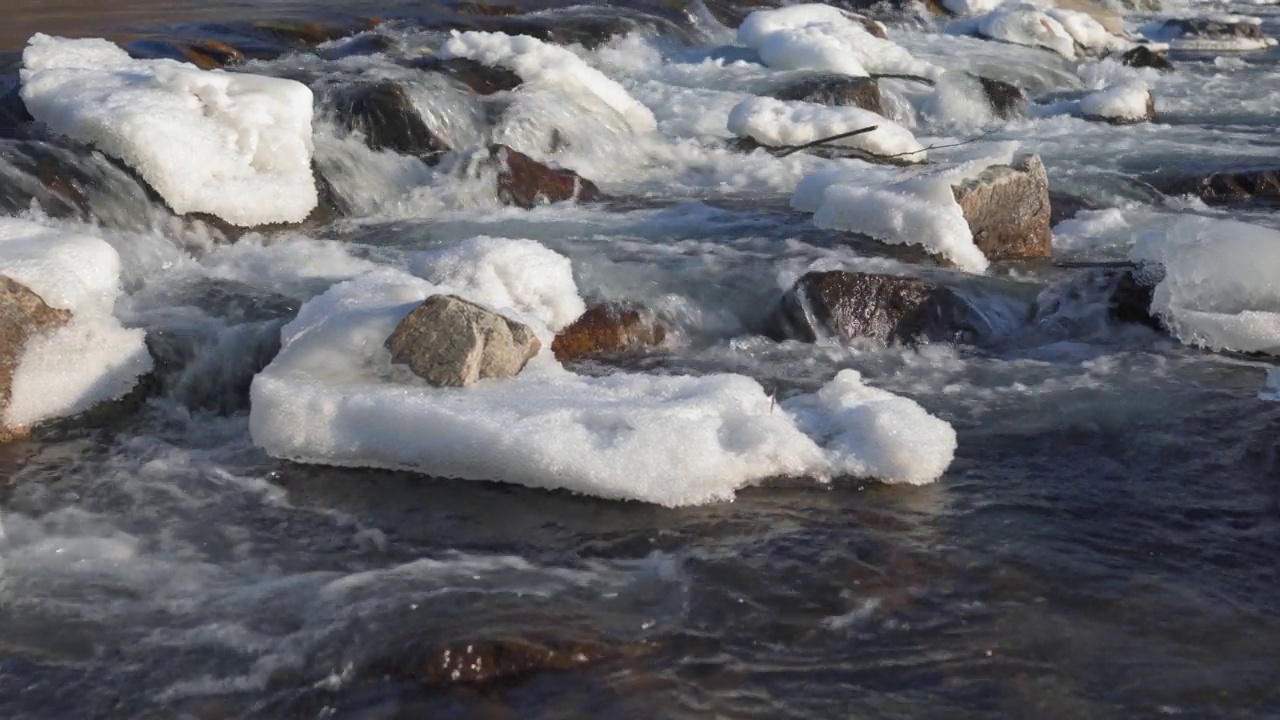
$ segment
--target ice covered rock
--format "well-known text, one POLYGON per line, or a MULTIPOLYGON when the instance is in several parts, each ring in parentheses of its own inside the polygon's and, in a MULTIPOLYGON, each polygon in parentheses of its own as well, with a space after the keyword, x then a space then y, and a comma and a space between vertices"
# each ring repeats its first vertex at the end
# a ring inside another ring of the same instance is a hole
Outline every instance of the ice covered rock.
POLYGON ((772 91, 771 96, 782 101, 793 101, 832 106, 854 106, 879 114, 883 114, 879 85, 874 79, 836 74, 823 74, 794 81, 772 91))
POLYGON ((1153 121, 1155 117, 1155 103, 1151 87, 1144 81, 1135 78, 1116 83, 1100 90, 1089 93, 1079 100, 1080 115, 1086 120, 1103 121, 1118 124, 1128 124, 1153 121))
POLYGON ((247 74, 203 71, 186 64, 165 60, 133 60, 120 48, 104 40, 71 40, 35 35, 23 54, 22 97, 32 116, 60 134, 88 143, 135 169, 177 213, 205 212, 238 226, 301 222, 318 203, 312 172, 312 92, 304 85, 293 81, 247 74))
POLYGON ((654 318, 651 312, 640 306, 612 303, 592 305, 584 314, 557 334, 552 343, 552 350, 557 360, 564 362, 571 362, 595 356, 606 355, 655 347, 662 344, 666 336, 666 328, 654 318))
POLYGON ((635 134, 652 133, 656 128, 656 120, 652 112, 628 93, 622 86, 566 49, 547 44, 533 37, 471 31, 463 33, 455 32, 442 48, 441 57, 445 59, 466 58, 490 66, 500 66, 512 70, 526 82, 555 88, 570 98, 582 99, 594 105, 600 103, 619 115, 635 134))
POLYGON ((973 236, 974 245, 990 260, 1048 257, 1052 249, 1050 226, 1050 205, 1046 170, 1038 155, 1030 154, 1016 158, 1011 165, 997 165, 988 168, 975 177, 964 180, 953 187, 953 193, 973 236))
POLYGON ((1170 71, 1174 68, 1168 58, 1167 52, 1159 52, 1146 45, 1139 45, 1123 53, 1119 61, 1126 66, 1137 68, 1152 68, 1163 71, 1170 71))
POLYGON ((972 341, 977 331, 976 314, 971 304, 951 289, 922 279, 875 274, 838 271, 808 273, 800 278, 786 293, 771 324, 783 337, 810 342, 829 337, 845 344, 864 339, 876 340, 886 344, 938 341, 972 341))
POLYGON ((1060 6, 1044 9, 1045 14, 1059 23, 1079 48, 1084 50, 1086 54, 1095 57, 1126 50, 1133 46, 1133 42, 1127 39, 1122 22, 1118 16, 1113 16, 1109 23, 1100 22, 1092 13, 1069 9, 1060 6), (1118 27, 1118 31, 1110 29, 1106 26, 1118 27))
POLYGON ((531 242, 486 240, 431 254, 413 267, 419 275, 433 277, 438 284, 386 267, 337 285, 308 302, 282 332, 282 351, 252 382, 250 428, 254 442, 274 457, 325 464, 417 470, 434 476, 506 482, 674 506, 729 500, 737 489, 777 476, 876 478, 891 482, 925 483, 940 477, 953 458, 955 431, 911 400, 868 386, 856 372, 844 370, 818 392, 774 401, 753 378, 727 374, 685 376, 618 373, 596 378, 572 373, 555 360, 548 343, 519 375, 499 383, 477 383, 464 392, 432 386, 393 367, 383 341, 409 313, 431 295, 454 294, 528 324, 539 338, 549 340, 581 313, 581 301, 570 273, 545 272, 551 252, 531 242), (551 311, 576 300, 578 312, 551 311))
POLYGON ((385 342, 393 363, 406 365, 417 375, 435 387, 464 387, 485 379, 504 379, 517 375, 541 347, 541 343, 528 327, 476 304, 451 295, 436 295, 429 298, 407 315, 397 326, 385 342))
POLYGON ((390 150, 400 154, 419 157, 434 163, 442 153, 450 149, 447 143, 427 126, 409 94, 403 86, 393 81, 361 82, 338 89, 328 101, 333 110, 336 122, 347 131, 360 133, 369 147, 375 150, 390 150))
POLYGON ((787 147, 800 145, 873 125, 877 130, 835 141, 831 145, 861 150, 870 158, 892 158, 907 162, 925 162, 925 150, 909 130, 873 112, 852 106, 831 107, 804 102, 788 102, 772 98, 752 97, 741 102, 730 111, 727 129, 736 136, 750 138, 767 147, 787 147))
POLYGON ((935 79, 943 72, 942 68, 916 58, 900 46, 869 29, 865 21, 845 11, 823 4, 801 4, 753 12, 738 28, 738 42, 757 51, 764 64, 777 69, 829 71, 854 76, 866 76, 876 74, 905 74, 935 79))
POLYGON ((1277 40, 1262 34, 1261 19, 1257 17, 1234 15, 1172 19, 1153 23, 1142 28, 1142 33, 1152 40, 1168 43, 1172 49, 1183 51, 1222 52, 1263 50, 1276 45, 1277 40))
POLYGON ((538 161, 505 145, 495 145, 485 150, 481 163, 491 165, 497 169, 497 188, 499 199, 509 205, 530 209, 546 203, 554 203, 572 200, 587 201, 597 198, 600 194, 597 186, 570 169, 553 168, 538 161))
POLYGON ((0 218, 0 437, 16 438, 42 422, 80 414, 105 401, 123 397, 152 366, 141 330, 123 328, 111 313, 119 290, 119 257, 109 244, 97 238, 70 234, 22 220, 0 218))
POLYGON ((1055 9, 1061 11, 1079 12, 1087 15, 1100 26, 1110 35, 1123 38, 1128 34, 1124 24, 1124 20, 1122 15, 1101 3, 1090 0, 1055 0, 1051 3, 1055 9))
POLYGON ((946 30, 951 34, 974 35, 989 39, 1033 47, 1039 47, 1053 51, 1069 59, 1076 59, 1076 40, 1060 21, 1049 14, 1043 8, 1027 3, 1008 3, 997 6, 982 16, 957 20, 948 24, 946 30))

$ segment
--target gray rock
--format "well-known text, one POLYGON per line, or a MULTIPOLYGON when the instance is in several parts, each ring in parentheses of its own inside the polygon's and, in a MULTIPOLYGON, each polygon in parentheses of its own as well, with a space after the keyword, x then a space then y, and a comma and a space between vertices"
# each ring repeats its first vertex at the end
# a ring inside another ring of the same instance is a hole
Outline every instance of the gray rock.
POLYGON ((436 387, 463 387, 484 379, 500 379, 515 376, 541 348, 541 344, 530 328, 456 296, 438 295, 429 298, 402 320, 384 344, 391 351, 392 363, 405 364, 417 375, 436 387))
POLYGON ((812 342, 821 337, 833 337, 844 344, 859 339, 873 339, 888 344, 930 341, 972 341, 978 333, 979 324, 974 307, 952 289, 922 279, 840 271, 810 272, 800 278, 784 297, 773 321, 772 333, 777 337, 812 342))
POLYGON ((21 361, 26 343, 33 337, 49 332, 67 323, 72 316, 68 310, 49 307, 34 291, 7 277, 0 276, 0 442, 6 442, 24 437, 29 433, 30 428, 5 426, 2 421, 11 397, 13 377, 21 361))
POLYGON ((776 89, 770 94, 775 98, 786 101, 799 101, 832 106, 856 106, 879 114, 883 114, 879 84, 872 78, 847 76, 833 73, 804 78, 776 89))
POLYGON ((1038 155, 1028 154, 1015 159, 1012 165, 990 167, 978 176, 953 187, 953 193, 973 234, 975 243, 989 260, 1020 259, 1047 257, 1051 254, 1050 207, 1048 180, 1044 166, 1038 155))

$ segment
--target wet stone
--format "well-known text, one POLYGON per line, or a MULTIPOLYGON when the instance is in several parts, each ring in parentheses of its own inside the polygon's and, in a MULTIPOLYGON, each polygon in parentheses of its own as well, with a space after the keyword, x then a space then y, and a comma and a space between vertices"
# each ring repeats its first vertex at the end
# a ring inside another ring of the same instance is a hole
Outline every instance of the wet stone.
POLYGON ((1126 66, 1137 68, 1152 68, 1163 71, 1173 71, 1173 64, 1169 61, 1167 53, 1153 51, 1148 47, 1140 45, 1124 52, 1119 61, 1126 66))
POLYGON ((1021 89, 1009 83, 981 76, 974 76, 978 80, 991 107, 996 116, 1003 119, 1007 119, 1019 116, 1023 113, 1027 103, 1027 98, 1021 89))
POLYGON ((463 387, 485 379, 502 379, 516 376, 540 349, 542 345, 530 328, 456 296, 437 295, 429 298, 402 320, 385 342, 393 363, 406 365, 417 375, 436 387, 463 387))
POLYGON ((790 83, 772 91, 772 97, 786 101, 799 101, 831 106, 856 106, 879 114, 883 113, 879 85, 874 79, 836 74, 826 74, 807 78, 790 83))
POLYGON ((506 204, 529 209, 545 204, 571 200, 588 201, 599 197, 600 193, 595 184, 571 170, 550 167, 504 145, 496 145, 489 148, 489 161, 498 168, 497 189, 499 198, 506 204))
POLYGON ((1050 207, 1047 173, 1038 155, 1030 154, 1016 159, 1012 165, 990 167, 979 176, 952 187, 955 198, 960 205, 974 237, 974 242, 989 260, 1018 259, 1048 257, 1052 251, 1050 224, 1050 207))
POLYGON ((405 87, 393 81, 383 81, 343 87, 336 91, 329 102, 335 114, 337 123, 348 131, 363 133, 367 145, 373 150, 389 150, 405 155, 414 156, 433 162, 450 147, 427 126, 405 87))
POLYGON ((588 358, 651 348, 661 345, 666 336, 666 328, 654 319, 651 312, 640 306, 610 303, 590 306, 582 316, 558 333, 551 344, 555 358, 563 363, 588 358))

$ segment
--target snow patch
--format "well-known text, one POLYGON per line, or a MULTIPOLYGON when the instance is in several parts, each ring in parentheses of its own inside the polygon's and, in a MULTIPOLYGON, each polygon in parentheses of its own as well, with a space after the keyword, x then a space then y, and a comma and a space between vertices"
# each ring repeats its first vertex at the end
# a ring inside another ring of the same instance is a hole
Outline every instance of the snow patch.
POLYGON ((318 202, 312 169, 312 93, 306 86, 294 81, 247 74, 206 71, 171 60, 135 60, 116 45, 101 39, 72 40, 36 34, 23 54, 21 97, 33 117, 59 133, 94 146, 137 170, 177 213, 204 212, 241 226, 303 221, 318 202))
POLYGON ((323 464, 407 469, 450 478, 500 481, 673 506, 730 500, 737 489, 774 476, 872 477, 891 482, 922 483, 937 479, 950 463, 957 442, 953 429, 911 400, 866 386, 855 372, 844 371, 817 393, 775 402, 756 381, 740 375, 658 376, 619 373, 602 378, 570 373, 554 361, 547 346, 515 379, 480 383, 464 390, 432 388, 392 364, 382 342, 406 314, 432 294, 451 292, 486 305, 534 308, 523 319, 558 318, 545 297, 570 298, 579 295, 571 277, 553 271, 540 283, 475 281, 475 276, 511 277, 528 257, 536 265, 549 263, 550 250, 534 250, 534 243, 483 238, 416 260, 419 273, 451 283, 442 286, 398 270, 382 269, 338 285, 304 305, 297 318, 283 329, 281 354, 253 381, 250 426, 254 441, 275 457, 323 464))
POLYGON ((987 38, 1025 46, 1040 47, 1054 51, 1068 59, 1076 59, 1075 39, 1060 21, 1035 5, 1023 3, 1008 3, 997 7, 985 15, 976 18, 954 21, 947 26, 947 33, 969 35, 975 34, 987 38))
POLYGON ((1130 79, 1089 94, 1081 98, 1079 106, 1081 114, 1087 118, 1100 118, 1121 122, 1139 122, 1150 118, 1150 105, 1152 101, 1151 87, 1144 81, 1139 79, 1130 79))

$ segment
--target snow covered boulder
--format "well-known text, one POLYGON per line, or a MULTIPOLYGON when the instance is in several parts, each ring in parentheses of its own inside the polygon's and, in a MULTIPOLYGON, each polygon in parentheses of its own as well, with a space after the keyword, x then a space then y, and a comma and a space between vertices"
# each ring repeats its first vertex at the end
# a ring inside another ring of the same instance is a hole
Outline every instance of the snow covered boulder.
POLYGON ((782 101, 793 101, 832 106, 849 106, 858 107, 879 114, 883 114, 881 97, 879 85, 874 79, 836 74, 823 74, 794 81, 772 91, 771 96, 782 101))
POLYGON ((1076 41, 1062 24, 1040 7, 1030 4, 1009 3, 998 6, 981 16, 953 21, 947 25, 946 31, 951 34, 976 36, 988 39, 1050 50, 1070 59, 1076 59, 1076 41))
POLYGON ((913 401, 870 386, 856 372, 844 370, 817 392, 775 400, 752 378, 730 374, 687 376, 616 373, 597 378, 568 372, 553 356, 548 341, 582 314, 584 308, 567 259, 531 241, 479 238, 411 261, 415 275, 386 267, 337 285, 308 302, 282 331, 282 351, 252 382, 250 428, 254 442, 275 458, 334 465, 414 470, 434 476, 503 482, 675 506, 730 500, 737 489, 777 476, 810 477, 820 482, 837 477, 873 478, 889 482, 928 483, 943 475, 957 447, 955 430, 913 401), (383 341, 405 317, 430 296, 453 294, 529 325, 544 347, 518 375, 503 382, 477 383, 464 391, 435 387, 393 365, 383 341))
POLYGON ((132 389, 140 376, 152 369, 142 330, 122 328, 111 312, 119 289, 119 257, 111 246, 100 239, 61 232, 22 220, 0 218, 0 440, 20 438, 39 423, 80 414, 105 401, 120 398, 132 389))
POLYGON ((72 40, 34 35, 23 55, 21 96, 32 116, 58 133, 89 144, 135 169, 177 213, 207 213, 239 227, 302 222, 317 205, 317 192, 312 172, 312 92, 303 84, 289 80, 245 74, 200 70, 194 66, 170 60, 136 60, 112 43, 98 39, 72 40))
POLYGON ((1086 120, 1101 121, 1117 124, 1131 124, 1151 121, 1155 119, 1155 107, 1154 96, 1150 87, 1146 82, 1139 79, 1129 79, 1088 94, 1079 100, 1079 114, 1086 120))
POLYGON ((1050 226, 1050 205, 1046 170, 1038 155, 1030 154, 1018 158, 1010 165, 991 166, 975 177, 967 179, 953 186, 954 196, 972 233, 974 243, 989 260, 1049 257, 1052 249, 1050 226))
POLYGON ((392 363, 406 365, 417 375, 435 387, 463 387, 485 379, 503 379, 515 376, 541 348, 541 343, 528 327, 456 296, 438 295, 429 298, 404 318, 384 343, 391 354, 392 363))
POLYGON ((738 42, 757 51, 762 61, 770 67, 782 70, 813 70, 828 71, 854 76, 865 76, 879 74, 904 74, 936 79, 944 69, 914 57, 905 49, 884 37, 883 29, 874 25, 868 26, 866 19, 825 4, 800 4, 754 12, 738 27, 738 42))
POLYGON ((588 358, 650 348, 660 345, 666 339, 666 328, 654 318, 649 310, 640 306, 611 303, 590 306, 584 314, 556 335, 552 344, 552 350, 557 360, 566 363, 588 358))
POLYGON ((738 137, 751 139, 763 146, 772 148, 796 146, 859 129, 874 126, 874 131, 834 141, 829 145, 859 151, 859 157, 873 161, 893 160, 902 163, 920 163, 925 161, 925 149, 909 130, 875 113, 856 107, 830 107, 804 102, 787 102, 771 98, 753 97, 743 101, 733 108, 728 118, 728 130, 738 137))
POLYGON ((975 338, 979 324, 973 306, 951 289, 922 279, 875 274, 838 271, 808 273, 800 278, 784 296, 771 325, 782 337, 807 342, 829 338, 845 344, 861 340, 873 340, 888 344, 940 341, 970 341, 975 338))

